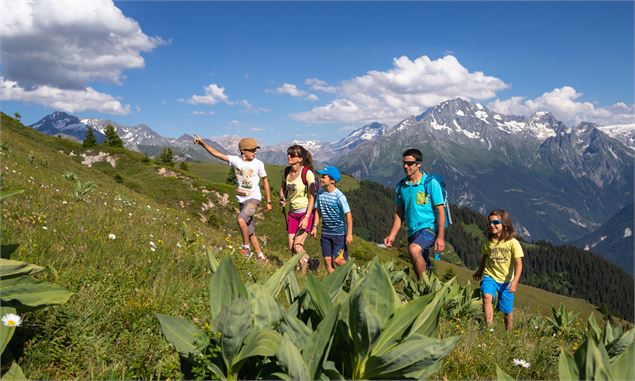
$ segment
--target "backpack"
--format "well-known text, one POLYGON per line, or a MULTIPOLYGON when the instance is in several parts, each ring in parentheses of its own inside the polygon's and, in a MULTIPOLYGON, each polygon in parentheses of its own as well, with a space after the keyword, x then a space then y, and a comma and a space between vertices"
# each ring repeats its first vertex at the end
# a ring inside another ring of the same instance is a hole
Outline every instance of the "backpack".
MULTIPOLYGON (((303 166, 301 171, 301 175, 302 183, 304 184, 307 189, 307 194, 309 191, 309 186, 307 178, 307 174, 309 170, 310 170, 308 166, 303 166)), ((286 179, 290 172, 291 168, 290 166, 287 166, 284 171, 282 186, 284 190, 284 194, 285 198, 286 199, 288 195, 286 179)), ((317 195, 318 185, 317 186, 317 181, 314 181, 313 185, 313 189, 316 196, 317 195)))
MULTIPOLYGON (((427 194, 431 193, 428 188, 430 183, 434 180, 438 182, 441 187, 442 192, 444 199, 444 206, 446 218, 445 222, 445 226, 446 232, 452 222, 450 210, 447 193, 446 186, 444 179, 440 174, 431 173, 427 175, 424 181, 424 188, 427 194)), ((432 208, 435 213, 436 216, 436 208, 432 208)))

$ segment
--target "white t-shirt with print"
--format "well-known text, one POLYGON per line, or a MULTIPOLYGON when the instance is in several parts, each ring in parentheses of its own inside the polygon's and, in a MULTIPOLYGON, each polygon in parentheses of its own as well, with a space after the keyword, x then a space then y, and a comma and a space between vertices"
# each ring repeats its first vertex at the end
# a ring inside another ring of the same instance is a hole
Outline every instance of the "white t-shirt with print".
POLYGON ((262 198, 259 183, 261 178, 267 176, 263 162, 255 158, 250 161, 244 161, 240 156, 229 155, 228 158, 229 165, 233 168, 236 176, 237 186, 236 194, 238 202, 242 203, 249 199, 261 200, 262 198))

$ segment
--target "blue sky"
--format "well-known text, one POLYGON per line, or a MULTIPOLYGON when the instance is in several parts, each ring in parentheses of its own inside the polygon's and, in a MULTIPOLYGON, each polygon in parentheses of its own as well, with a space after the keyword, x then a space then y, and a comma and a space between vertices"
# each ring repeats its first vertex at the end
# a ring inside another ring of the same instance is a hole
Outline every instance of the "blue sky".
POLYGON ((266 145, 293 139, 332 141, 369 122, 380 121, 390 125, 450 98, 463 97, 506 114, 529 115, 537 111, 549 111, 570 125, 585 120, 604 125, 634 123, 634 2, 399 2, 197 2, 23 1, 1 0, 3 16, 0 20, 1 77, 0 94, 3 112, 23 114, 23 122, 29 125, 55 110, 66 111, 81 118, 106 118, 125 125, 145 124, 166 137, 197 132, 206 137, 226 135, 254 136, 266 145))

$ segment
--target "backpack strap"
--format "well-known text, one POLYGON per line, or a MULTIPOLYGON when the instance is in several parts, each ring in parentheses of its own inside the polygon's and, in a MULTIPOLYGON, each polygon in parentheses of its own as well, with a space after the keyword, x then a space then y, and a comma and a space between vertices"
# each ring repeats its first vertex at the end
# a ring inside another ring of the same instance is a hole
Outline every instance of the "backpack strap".
POLYGON ((284 190, 284 195, 286 201, 288 195, 287 184, 287 176, 289 175, 291 168, 290 166, 287 166, 284 170, 283 174, 282 187, 284 190))

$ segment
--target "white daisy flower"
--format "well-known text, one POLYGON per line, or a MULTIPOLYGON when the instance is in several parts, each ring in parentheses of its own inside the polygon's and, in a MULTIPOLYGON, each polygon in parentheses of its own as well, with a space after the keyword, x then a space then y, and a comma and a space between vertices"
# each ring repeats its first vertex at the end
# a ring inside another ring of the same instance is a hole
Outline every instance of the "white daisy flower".
POLYGON ((524 368, 528 368, 530 367, 530 363, 522 359, 513 359, 513 362, 515 366, 520 366, 524 368))
POLYGON ((108 237, 109 239, 113 240, 117 239, 116 238, 115 234, 111 233, 108 235, 108 237))
POLYGON ((151 247, 156 248, 156 246, 155 242, 151 241, 149 243, 151 247))
POLYGON ((8 313, 2 317, 2 322, 5 326, 10 327, 17 327, 21 325, 22 321, 21 317, 18 315, 12 313, 8 313))

